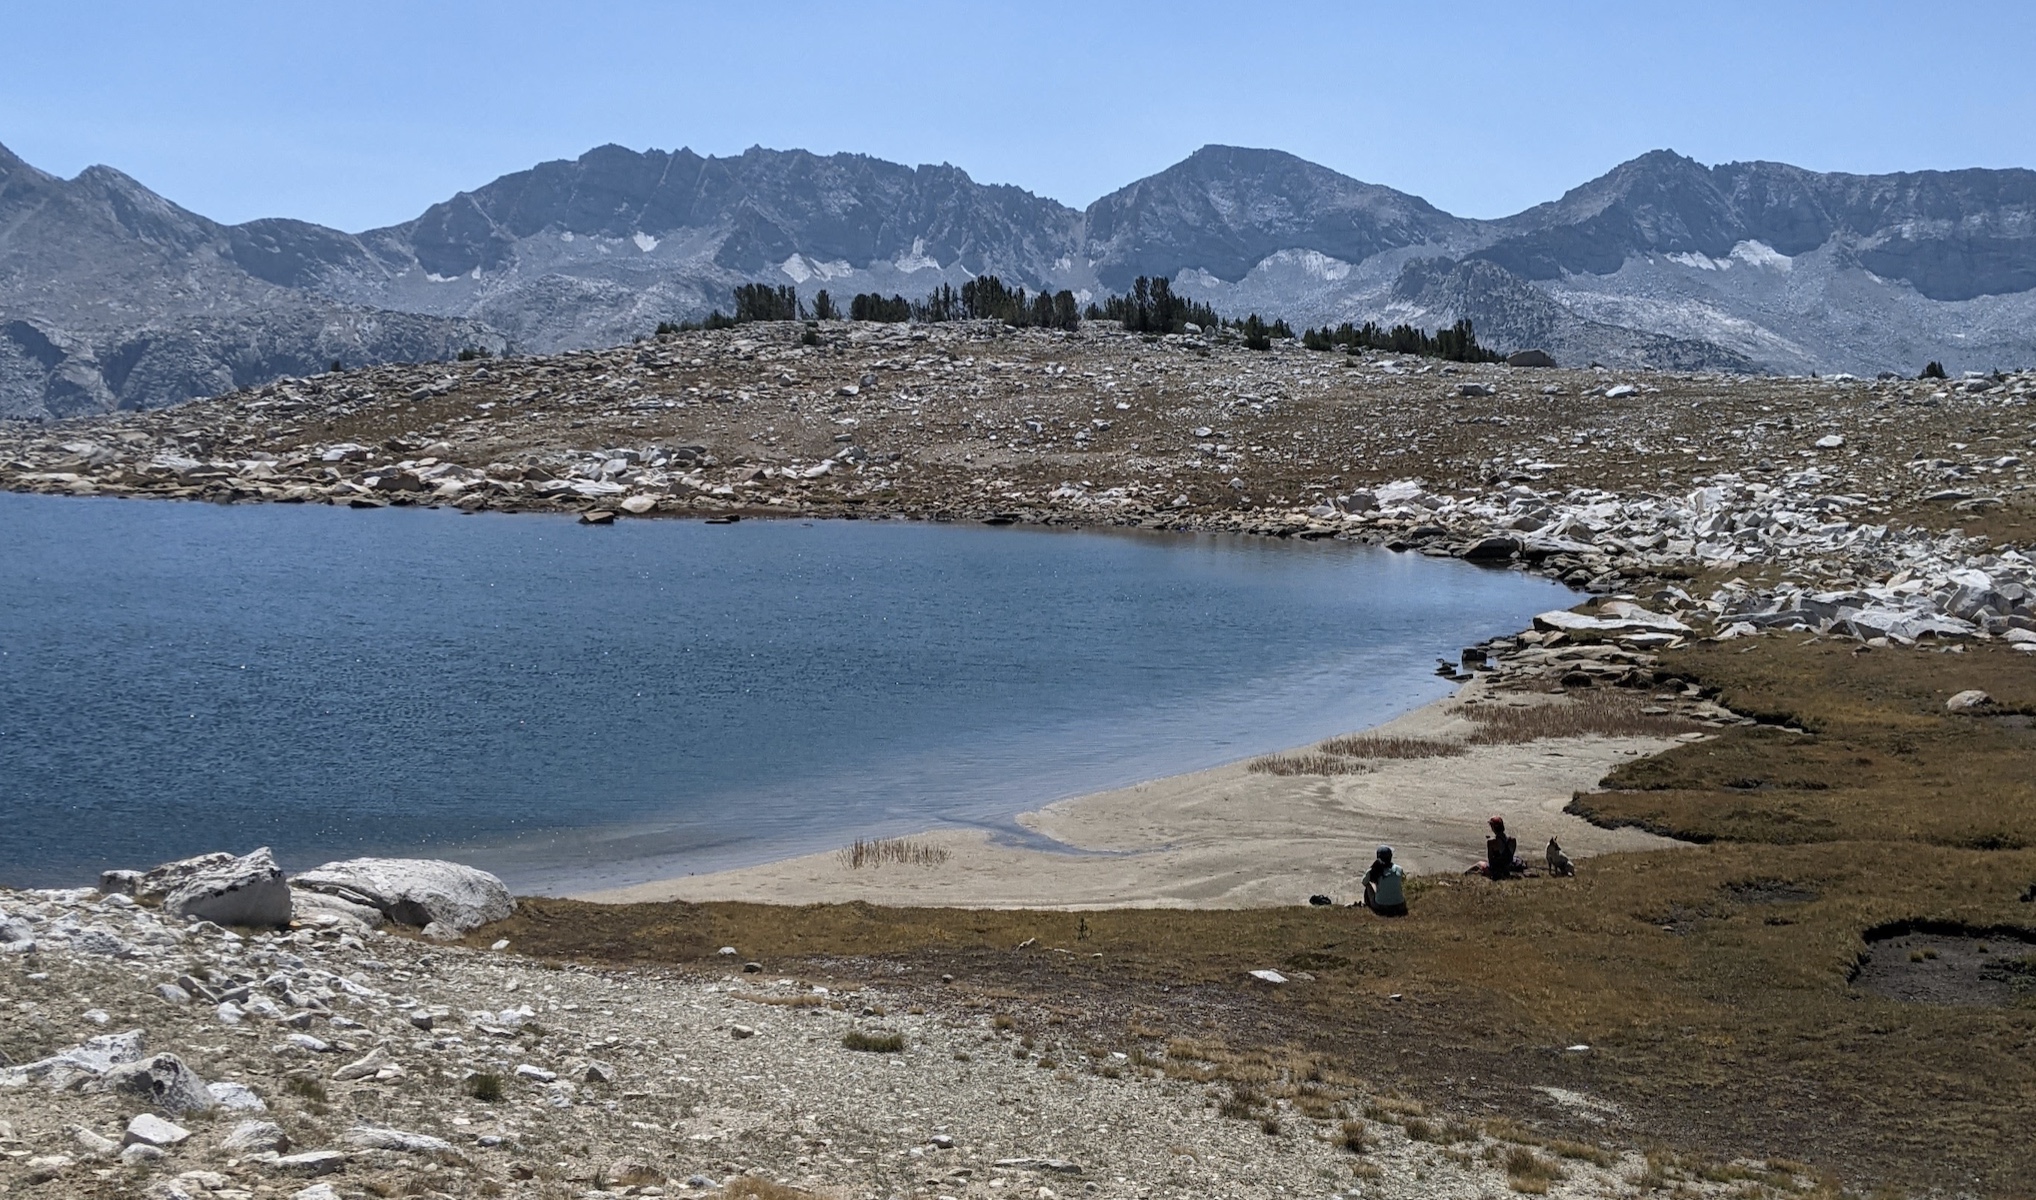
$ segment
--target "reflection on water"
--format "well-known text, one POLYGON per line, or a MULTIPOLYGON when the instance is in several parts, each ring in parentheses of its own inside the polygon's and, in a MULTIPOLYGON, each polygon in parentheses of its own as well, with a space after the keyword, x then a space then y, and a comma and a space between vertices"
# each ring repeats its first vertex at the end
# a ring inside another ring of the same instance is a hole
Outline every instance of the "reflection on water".
POLYGON ((496 868, 523 891, 610 884, 760 860, 943 823, 994 824, 1059 797, 1215 764, 1369 724, 1443 693, 1433 661, 1563 601, 1560 588, 1521 575, 1343 545, 1197 536, 1053 532, 893 522, 631 522, 596 530, 556 518, 0 496, 0 883, 81 882, 101 866, 141 866, 204 850, 272 845, 287 867, 352 853, 442 853, 496 868))

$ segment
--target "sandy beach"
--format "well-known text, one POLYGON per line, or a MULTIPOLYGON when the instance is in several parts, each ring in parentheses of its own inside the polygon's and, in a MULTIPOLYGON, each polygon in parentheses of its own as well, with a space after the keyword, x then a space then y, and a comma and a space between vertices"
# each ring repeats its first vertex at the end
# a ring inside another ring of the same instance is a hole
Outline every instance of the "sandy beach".
MULTIPOLYGON (((911 840, 947 851, 946 861, 922 865, 890 862, 853 868, 832 851, 745 868, 669 879, 579 896, 597 902, 744 901, 797 904, 863 901, 883 905, 1052 908, 1172 907, 1229 908, 1291 905, 1319 892, 1350 902, 1378 845, 1390 844, 1411 875, 1457 872, 1482 857, 1486 817, 1501 814, 1530 862, 1539 865, 1547 838, 1555 836, 1573 858, 1683 844, 1632 829, 1601 829, 1562 811, 1575 791, 1591 789, 1616 765, 1676 744, 1665 739, 1590 737, 1471 747, 1463 756, 1375 760, 1363 774, 1279 775, 1252 772, 1245 761, 1057 802, 1017 818, 1024 827, 1071 848, 1064 853, 997 843, 983 830, 933 830, 911 840)), ((1460 741, 1472 728, 1464 704, 1523 703, 1538 699, 1493 692, 1481 681, 1369 731, 1384 736, 1460 741)))

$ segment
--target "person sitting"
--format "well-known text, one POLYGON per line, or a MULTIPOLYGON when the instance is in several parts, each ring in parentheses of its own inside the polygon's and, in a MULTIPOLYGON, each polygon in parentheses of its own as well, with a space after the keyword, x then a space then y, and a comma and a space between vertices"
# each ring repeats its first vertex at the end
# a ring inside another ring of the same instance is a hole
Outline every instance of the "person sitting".
POLYGON ((1562 849, 1556 837, 1551 837, 1546 847, 1546 867, 1551 876, 1572 877, 1576 874, 1574 863, 1562 849))
POLYGON ((1517 840, 1508 834, 1502 817, 1495 815, 1488 820, 1490 833, 1486 841, 1487 858, 1470 868, 1466 874, 1482 874, 1494 881, 1524 874, 1527 866, 1517 857, 1517 840))
POLYGON ((1379 846, 1374 863, 1368 869, 1363 882, 1363 906, 1382 916, 1405 916, 1408 911, 1404 891, 1405 870, 1393 862, 1393 849, 1389 846, 1379 846))

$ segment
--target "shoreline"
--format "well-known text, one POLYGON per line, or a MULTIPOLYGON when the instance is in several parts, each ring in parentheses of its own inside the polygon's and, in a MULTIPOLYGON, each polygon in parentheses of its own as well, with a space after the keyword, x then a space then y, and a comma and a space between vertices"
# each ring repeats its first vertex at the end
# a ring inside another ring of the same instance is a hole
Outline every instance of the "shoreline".
MULTIPOLYGON (((1547 837, 1557 836, 1572 858, 1688 845, 1636 829, 1602 829, 1562 810, 1574 792, 1593 788, 1616 765, 1681 744, 1675 739, 1589 736, 1470 747, 1460 756, 1377 760, 1359 774, 1279 775, 1251 772, 1248 760, 1061 800, 1014 818, 1022 828, 1071 848, 1071 853, 1000 844, 988 830, 942 828, 908 836, 942 861, 849 867, 838 849, 753 866, 576 893, 569 898, 607 904, 726 901, 803 905, 861 901, 884 906, 1088 910, 1119 908, 1260 908, 1303 904, 1317 892, 1348 904, 1378 845, 1390 843, 1411 875, 1455 874, 1482 857, 1485 817, 1503 815, 1530 864, 1538 864, 1547 837)), ((1457 740, 1472 727, 1463 706, 1509 702, 1493 676, 1481 676, 1457 692, 1361 732, 1391 737, 1457 740)))
POLYGON ((796 322, 666 336, 627 346, 468 363, 389 365, 267 384, 167 409, 102 414, 31 426, 0 422, 0 489, 30 493, 554 513, 597 525, 647 517, 897 518, 999 525, 1121 527, 1349 540, 1535 573, 1599 595, 1631 591, 1702 633, 1735 636, 1778 627, 1889 644, 2036 636, 2030 559, 2004 550, 2035 528, 2036 469, 2012 452, 2036 387, 2032 372, 1948 381, 1825 379, 1500 366, 1310 351, 1287 342, 1261 353, 1193 338, 1141 338, 1099 327, 1070 335, 970 326, 829 325, 816 346, 796 322))

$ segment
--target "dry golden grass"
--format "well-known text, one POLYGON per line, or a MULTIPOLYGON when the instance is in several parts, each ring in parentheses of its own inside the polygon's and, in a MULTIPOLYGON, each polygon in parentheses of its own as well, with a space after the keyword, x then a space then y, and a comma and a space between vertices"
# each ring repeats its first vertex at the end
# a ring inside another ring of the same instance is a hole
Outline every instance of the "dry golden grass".
POLYGON ((2036 663, 1996 646, 1956 655, 1916 651, 1858 651, 1851 645, 1767 638, 1758 653, 1740 654, 1728 644, 1695 647, 1664 657, 1664 664, 1721 689, 1721 704, 1808 732, 1800 734, 1766 726, 1729 728, 1712 739, 1627 765, 1606 779, 1606 791, 1581 797, 1571 810, 1601 824, 1628 824, 1687 839, 1792 843, 1871 838, 1988 851, 2036 848, 2036 730, 2022 713, 2036 710, 2036 663), (1944 699, 1965 688, 1984 688, 2001 703, 1999 715, 1952 715, 1943 710, 1944 699))
POLYGON ((1671 738, 1687 732, 1708 728, 1699 723, 1673 714, 1650 714, 1640 711, 1649 704, 1641 695, 1609 689, 1580 692, 1538 703, 1486 702, 1462 708, 1462 713, 1478 727, 1466 739, 1476 745, 1514 744, 1553 738, 1573 738, 1589 736, 1671 738))
POLYGON ((858 839, 836 852, 837 861, 852 870, 889 864, 935 866, 948 862, 952 854, 947 848, 907 838, 870 840, 858 839))
POLYGON ((1544 1145, 1544 1139, 1517 1121, 1508 1117, 1486 1118, 1481 1124, 1485 1135, 1498 1141, 1530 1146, 1544 1145))
POLYGON ((1501 1161, 1512 1190, 1525 1194, 1546 1194, 1554 1183, 1566 1177, 1558 1164, 1537 1154, 1527 1146, 1517 1145, 1505 1150, 1501 1161))
POLYGON ((1358 774, 1370 771, 1370 767, 1362 761, 1328 754, 1270 754, 1251 760, 1247 766, 1248 772, 1281 776, 1358 774))
POLYGON ((1364 759, 1418 759, 1461 756, 1469 752, 1462 744, 1434 739, 1363 734, 1354 734, 1330 739, 1320 744, 1319 749, 1327 754, 1364 759))
POLYGON ((1602 1147, 1566 1139, 1555 1139, 1546 1143, 1546 1148, 1561 1158, 1584 1161, 1600 1167, 1609 1167, 1617 1161, 1616 1156, 1602 1147))

